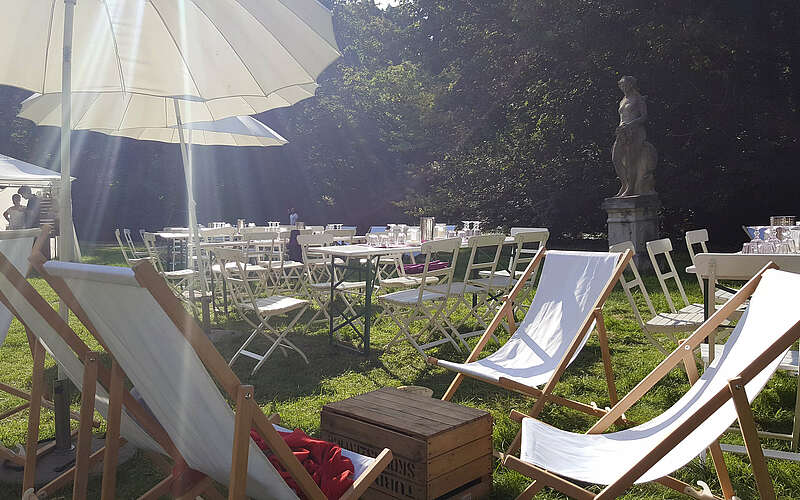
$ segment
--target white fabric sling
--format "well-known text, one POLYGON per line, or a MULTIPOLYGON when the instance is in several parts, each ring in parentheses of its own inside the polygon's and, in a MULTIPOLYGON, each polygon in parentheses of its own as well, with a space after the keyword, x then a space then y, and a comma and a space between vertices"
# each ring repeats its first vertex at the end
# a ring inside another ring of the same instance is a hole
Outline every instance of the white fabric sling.
MULTIPOLYGON (((18 289, 8 279, 5 274, 0 273, 0 292, 20 316, 21 320, 26 324, 43 345, 48 353, 54 358, 63 369, 68 377, 79 390, 83 387, 83 376, 84 366, 82 362, 61 336, 18 289)), ((120 435, 137 447, 158 453, 165 454, 161 447, 146 433, 126 411, 123 406, 120 428, 120 435)), ((100 384, 98 384, 95 404, 96 410, 106 417, 108 406, 108 394, 100 384)), ((32 248, 27 248, 28 255, 32 248)))
MULTIPOLYGON (((37 227, 33 229, 0 231, 0 250, 23 276, 27 276, 30 266, 28 261, 35 237, 41 232, 37 227)), ((4 342, 6 337, 13 317, 13 315, 4 305, 0 304, 0 347, 4 342)))
MULTIPOLYGON (((800 319, 800 311, 796 306, 796 292, 800 287, 800 275, 768 269, 764 274, 747 310, 724 346, 724 350, 683 397, 668 410, 647 423, 623 431, 606 434, 577 434, 557 429, 534 419, 523 419, 521 459, 554 473, 580 481, 604 485, 612 484, 648 454, 672 432, 727 385, 728 381, 736 376, 800 319)), ((732 400, 728 400, 721 408, 702 423, 648 471, 636 480, 636 484, 655 480, 668 475, 689 462, 723 433, 738 417, 732 400)), ((786 352, 778 356, 745 386, 748 400, 752 402, 775 371, 786 352)))
MULTIPOLYGON (((534 388, 547 382, 563 357, 613 274, 620 255, 619 253, 558 251, 550 250, 546 253, 541 279, 532 303, 525 316, 512 337, 493 354, 471 363, 455 363, 438 359, 438 365, 459 372, 494 383, 503 377, 534 388)), ((586 343, 593 326, 585 334, 570 364, 586 343)))
MULTIPOLYGON (((228 484, 231 470, 234 429, 234 413, 191 345, 146 288, 139 286, 132 269, 50 261, 44 265, 48 273, 63 278, 123 370, 131 380, 190 467, 223 484, 228 484)), ((296 495, 286 484, 258 447, 251 439, 248 462, 247 495, 254 498, 297 499, 296 495)), ((352 460, 356 469, 356 478, 374 459, 343 450, 343 454, 352 460)))

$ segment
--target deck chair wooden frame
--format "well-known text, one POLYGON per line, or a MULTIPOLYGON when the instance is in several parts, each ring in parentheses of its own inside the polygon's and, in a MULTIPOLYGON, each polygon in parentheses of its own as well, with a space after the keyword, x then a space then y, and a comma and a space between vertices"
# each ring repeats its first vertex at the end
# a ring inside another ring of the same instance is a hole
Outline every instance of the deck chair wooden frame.
MULTIPOLYGON (((695 428, 729 401, 733 401, 760 497, 765 500, 776 499, 745 388, 743 387, 800 338, 800 321, 792 326, 747 366, 723 388, 716 393, 625 474, 596 494, 563 477, 510 455, 503 457, 503 464, 535 480, 517 499, 530 499, 544 487, 551 487, 574 498, 583 499, 610 500, 618 497, 680 442, 684 440, 695 428)), ((754 293, 766 271, 778 267, 770 262, 738 292, 625 396, 589 430, 587 434, 599 434, 605 431, 674 368, 683 365, 692 385, 699 379, 694 352, 714 330, 754 293)), ((735 498, 731 482, 717 438, 709 449, 724 497, 728 500, 735 498)), ((656 481, 682 494, 699 499, 718 499, 704 483, 702 492, 687 484, 668 475, 656 481)), ((512 418, 520 421, 526 416, 512 411, 512 418)))
MULTIPOLYGON (((255 401, 253 387, 242 383, 230 368, 192 316, 185 310, 155 268, 148 262, 137 263, 133 270, 136 281, 148 292, 191 347, 204 367, 226 397, 235 402, 235 422, 228 500, 243 500, 245 496, 248 468, 248 454, 251 429, 256 429, 283 466, 289 473, 308 499, 322 500, 326 498, 311 476, 278 433, 269 417, 263 413, 255 401)), ((348 490, 341 496, 341 500, 354 500, 360 497, 392 460, 392 452, 384 448, 348 490)), ((80 304, 64 280, 48 273, 46 279, 58 286, 53 288, 64 298, 80 308, 80 304)), ((181 498, 193 498, 204 491, 211 492, 214 483, 206 477, 194 484, 181 498)), ((167 492, 171 483, 166 480, 152 489, 148 497, 153 499, 167 492)))
POLYGON ((252 376, 276 349, 280 348, 282 354, 286 357, 288 349, 297 352, 308 365, 308 358, 302 350, 286 338, 308 307, 308 301, 272 294, 267 297, 257 297, 250 280, 246 252, 236 249, 218 248, 213 251, 220 265, 220 269, 236 308, 240 315, 253 330, 228 363, 230 367, 241 355, 258 361, 251 372, 252 376), (270 346, 262 355, 248 350, 249 344, 260 335, 270 342, 270 346), (281 327, 276 327, 269 322, 272 318, 281 315, 289 316, 289 324, 281 327), (227 264, 234 264, 234 269, 227 264))
MULTIPOLYGON (((598 337, 610 401, 612 405, 617 403, 618 396, 613 374, 607 334, 602 309, 623 271, 632 257, 632 252, 627 251, 622 253, 616 264, 612 276, 605 284, 601 293, 582 322, 572 341, 547 382, 542 389, 523 384, 502 376, 495 385, 537 399, 534 405, 528 412, 528 416, 536 416, 541 412, 545 404, 550 402, 571 408, 598 417, 604 416, 608 411, 587 404, 552 394, 554 389, 574 357, 581 347, 585 337, 591 333, 590 329, 594 324, 598 337)), ((540 248, 496 314, 465 362, 469 363, 478 360, 494 332, 503 321, 507 321, 511 332, 516 331, 516 323, 513 312, 513 303, 531 276, 545 258, 547 252, 546 248, 540 248)), ((450 401, 467 375, 459 371, 441 399, 450 401)), ((507 453, 512 453, 518 450, 520 442, 519 432, 508 448, 507 453)), ((439 366, 439 360, 429 356, 428 364, 439 366)))
MULTIPOLYGON (((168 479, 167 488, 162 487, 161 492, 170 492, 179 497, 183 494, 182 484, 188 471, 174 445, 163 429, 144 407, 124 387, 125 376, 113 358, 109 369, 98 363, 98 353, 91 350, 16 268, 0 252, 0 272, 27 304, 60 338, 65 345, 83 365, 80 412, 75 465, 35 492, 38 497, 45 497, 73 482, 73 498, 86 498, 89 468, 93 464, 103 459, 102 500, 115 498, 117 455, 119 448, 126 441, 119 436, 123 411, 135 419, 136 423, 175 463, 168 479), (95 452, 91 452, 91 429, 97 426, 93 421, 95 398, 101 389, 108 395, 106 445, 95 452)), ((29 331, 33 348, 34 370, 32 378, 32 397, 26 442, 26 453, 22 490, 27 491, 33 489, 36 475, 37 451, 41 406, 39 402, 44 391, 44 362, 46 349, 24 314, 13 307, 12 302, 0 289, 0 300, 29 331)), ((48 241, 46 237, 39 237, 30 259, 33 267, 41 272, 44 260, 41 250, 48 241)), ((85 316, 77 304, 67 299, 67 303, 82 321, 85 316)), ((43 236, 49 234, 50 228, 46 225, 41 232, 43 236)), ((155 498, 150 491, 140 498, 155 498)), ((86 326, 92 334, 93 328, 90 323, 86 326)), ((102 339, 95 337, 102 346, 102 339)))
MULTIPOLYGON (((21 404, 7 410, 0 415, 0 422, 16 415, 30 408, 32 414, 38 415, 41 407, 53 409, 53 402, 47 399, 42 391, 27 392, 7 384, 0 382, 0 391, 23 400, 21 404), (39 392, 38 403, 33 403, 33 392, 39 392)), ((23 264, 26 275, 28 267, 28 257, 33 246, 34 238, 40 234, 38 229, 27 229, 23 230, 8 230, 0 232, 0 241, 15 240, 28 247, 25 256, 14 256, 24 260, 17 264, 23 264), (25 244, 24 240, 28 240, 29 244, 25 244)), ((0 460, 6 460, 20 467, 25 467, 26 459, 24 455, 19 454, 4 446, 0 445, 0 460)), ((38 341, 36 337, 30 330, 26 329, 27 340, 33 358, 36 354, 38 341)), ((55 441, 43 446, 37 447, 35 453, 38 458, 54 450, 55 441)), ((16 316, 12 306, 0 292, 0 302, 7 308, 10 315, 9 320, 16 316)), ((7 266, 15 265, 6 255, 2 265, 7 266)), ((70 411, 70 417, 75 420, 79 420, 79 414, 70 411)), ((4 340, 7 332, 0 332, 0 346, 4 340)), ((37 375, 35 369, 32 379, 37 375)), ((26 450, 27 454, 31 450, 26 450)))

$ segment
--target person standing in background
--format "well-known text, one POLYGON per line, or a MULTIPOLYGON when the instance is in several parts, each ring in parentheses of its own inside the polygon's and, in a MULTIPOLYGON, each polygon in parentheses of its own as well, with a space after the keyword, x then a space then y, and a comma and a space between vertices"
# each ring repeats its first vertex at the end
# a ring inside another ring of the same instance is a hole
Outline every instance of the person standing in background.
POLYGON ((18 189, 18 194, 23 198, 27 200, 25 211, 24 228, 34 228, 39 227, 40 221, 41 201, 39 197, 32 193, 31 188, 27 186, 23 186, 18 189))
POLYGON ((291 226, 295 226, 299 218, 299 216, 295 208, 290 208, 289 211, 289 225, 291 226))
POLYGON ((13 194, 12 199, 13 205, 6 210, 3 214, 4 218, 8 221, 7 229, 11 230, 16 229, 21 229, 25 227, 25 214, 26 210, 24 206, 21 205, 21 196, 18 194, 13 194))

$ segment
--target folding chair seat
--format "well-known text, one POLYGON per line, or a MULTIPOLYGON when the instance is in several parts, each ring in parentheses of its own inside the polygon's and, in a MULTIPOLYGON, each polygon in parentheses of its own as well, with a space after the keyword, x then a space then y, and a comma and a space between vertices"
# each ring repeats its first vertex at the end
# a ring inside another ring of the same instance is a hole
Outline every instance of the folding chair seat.
MULTIPOLYGON (((666 238, 647 242, 646 245, 649 257, 671 312, 694 313, 704 314, 704 308, 703 304, 689 302, 686 295, 679 275, 675 267, 671 256, 672 246, 671 240, 666 238), (670 292, 667 282, 670 278, 673 279, 684 305, 681 309, 676 311, 676 307, 670 292), (668 271, 663 272, 657 258, 659 255, 663 255, 667 264, 668 271)), ((741 307, 732 315, 731 319, 738 319, 745 308, 741 307)), ((703 316, 701 316, 699 321, 703 322, 703 316)))
POLYGON ((800 310, 796 306, 796 291, 800 286, 800 275, 765 268, 651 372, 585 434, 578 434, 557 429, 517 413, 512 414, 513 418, 522 420, 522 445, 520 457, 505 456, 503 464, 535 480, 518 498, 531 498, 547 485, 576 499, 611 499, 620 497, 632 485, 655 481, 691 498, 717 499, 705 483, 699 483, 703 491, 697 491, 689 485, 670 476, 708 447, 713 460, 723 497, 729 500, 735 495, 718 439, 738 419, 755 478, 759 499, 776 499, 758 436, 750 405, 780 364, 788 348, 800 338, 800 310), (670 408, 647 423, 613 433, 601 434, 673 369, 682 363, 692 387, 670 408), (722 354, 699 377, 693 353, 710 333, 752 293, 750 305, 735 328, 722 354), (599 494, 585 489, 585 483, 605 485, 599 494))
POLYGON ((309 301, 277 295, 272 295, 265 297, 257 297, 251 285, 246 253, 236 249, 217 248, 213 252, 220 263, 221 272, 234 303, 240 315, 253 329, 248 337, 229 362, 230 367, 241 355, 257 360, 257 363, 251 372, 252 376, 278 347, 286 357, 288 349, 295 351, 308 363, 306 355, 286 337, 305 311, 309 301), (270 346, 262 355, 248 350, 249 344, 259 336, 266 338, 270 342, 270 346), (285 315, 290 318, 289 324, 279 329, 269 323, 274 317, 285 315), (235 263, 235 270, 228 267, 227 263, 235 263))
POLYGON ((453 283, 453 277, 461 242, 460 238, 430 241, 422 244, 421 250, 424 257, 423 271, 419 277, 421 283, 417 288, 392 292, 379 296, 378 300, 384 309, 384 314, 388 315, 400 330, 388 344, 387 348, 405 339, 424 357, 428 357, 424 350, 449 342, 460 352, 460 347, 454 337, 456 330, 447 316, 447 299, 450 295, 449 288, 453 283), (447 255, 448 267, 434 270, 429 269, 435 255, 447 255), (418 320, 426 321, 426 327, 416 333, 412 332, 412 324, 418 320), (439 280, 436 285, 429 284, 428 277, 434 277, 439 280), (424 342, 422 337, 431 337, 424 342))
MULTIPOLYGON (((442 399, 450 401, 466 375, 538 399, 530 413, 536 416, 549 400, 595 416, 601 416, 606 413, 595 406, 552 395, 555 385, 583 347, 593 329, 597 330, 611 403, 617 403, 617 394, 613 379, 602 308, 631 256, 630 252, 620 253, 549 251, 542 248, 530 263, 464 363, 428 358, 430 364, 458 372, 442 399), (542 260, 544 264, 536 294, 522 322, 516 326, 513 314, 513 302, 542 260), (498 350, 483 358, 479 358, 492 334, 505 319, 513 335, 498 350)), ((515 449, 520 443, 516 438, 510 449, 515 449)))
MULTIPOLYGON (((692 264, 695 265, 695 246, 699 245, 702 253, 708 253, 707 243, 709 238, 707 229, 699 229, 685 232, 685 239, 688 251, 692 264)), ((717 288, 715 291, 715 297, 716 303, 724 303, 732 297, 735 291, 717 288)), ((705 294, 705 289, 702 278, 698 275, 696 275, 700 287, 701 293, 705 294)))
MULTIPOLYGON (((54 287, 62 296, 68 296, 85 311, 87 321, 96 326, 99 338, 140 393, 174 445, 187 467, 204 475, 184 496, 189 499, 205 493, 198 486, 211 485, 213 480, 228 486, 230 500, 241 500, 247 496, 257 499, 298 499, 296 494, 250 437, 251 428, 256 430, 285 469, 285 473, 307 498, 322 500, 326 497, 312 477, 277 432, 283 428, 274 426, 255 401, 253 387, 242 384, 192 317, 183 310, 162 279, 149 263, 139 263, 132 269, 48 261, 44 266, 48 281, 60 280, 61 286, 54 287), (123 299, 129 307, 117 307, 123 299), (236 402, 235 413, 228 400, 236 402)), ((355 468, 354 483, 340 498, 346 500, 358 499, 392 460, 391 450, 385 449, 374 459, 343 449, 342 454, 352 460, 355 468)), ((154 498, 166 492, 160 482, 154 498)), ((210 498, 219 498, 219 493, 209 491, 210 498)))

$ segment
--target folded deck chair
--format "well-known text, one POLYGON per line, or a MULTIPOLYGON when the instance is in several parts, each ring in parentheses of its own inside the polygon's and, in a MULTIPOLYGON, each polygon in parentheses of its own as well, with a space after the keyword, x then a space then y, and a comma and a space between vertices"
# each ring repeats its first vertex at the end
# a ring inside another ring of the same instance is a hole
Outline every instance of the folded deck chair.
MULTIPOLYGON (((133 383, 190 468, 228 486, 230 499, 244 498, 245 494, 254 498, 294 499, 298 497, 250 437, 250 429, 255 428, 309 499, 321 499, 325 496, 253 399, 253 387, 242 384, 192 317, 185 311, 164 280, 149 262, 138 263, 133 269, 50 261, 44 265, 45 278, 54 285, 59 295, 73 298, 96 327, 107 348, 133 383), (236 402, 236 413, 228 404, 226 396, 236 402)), ((391 460, 391 452, 386 448, 375 460, 349 451, 342 451, 355 465, 355 483, 341 498, 353 499, 359 497, 391 460)))
MULTIPOLYGON (((428 362, 458 372, 442 399, 450 400, 466 375, 536 398, 531 415, 537 415, 548 400, 597 416, 602 416, 606 412, 593 406, 553 395, 554 386, 585 344, 594 326, 597 327, 611 403, 617 403, 617 398, 602 312, 602 307, 630 258, 630 254, 592 252, 552 251, 540 249, 516 284, 465 363, 457 363, 430 358, 428 362), (544 264, 538 288, 526 315, 517 328, 513 328, 513 301, 543 258, 544 264), (491 335, 505 317, 511 324, 512 337, 498 350, 485 358, 478 359, 491 335)), ((510 449, 514 450, 519 443, 516 439, 510 449)))
MULTIPOLYGON (((89 463, 103 457, 107 450, 105 469, 102 499, 114 498, 114 486, 117 448, 120 443, 114 436, 120 435, 136 447, 162 454, 168 454, 178 463, 181 457, 174 453, 174 447, 164 431, 143 407, 122 387, 123 379, 113 359, 111 371, 97 364, 97 353, 91 351, 43 297, 32 286, 4 252, 0 250, 0 300, 22 323, 31 336, 34 364, 33 383, 26 448, 23 490, 34 487, 40 412, 40 396, 44 391, 44 356, 46 351, 53 357, 74 385, 82 392, 81 411, 75 466, 40 489, 38 493, 44 496, 57 490, 74 479, 73 498, 85 498, 89 463), (95 409, 109 418, 106 447, 90 456, 92 416, 95 409), (116 396, 110 399, 109 392, 116 396)), ((42 237, 39 242, 46 244, 48 238, 42 237)), ((25 252, 30 254, 30 246, 25 252)))
POLYGON ((800 275, 777 271, 771 263, 750 281, 661 363, 586 434, 577 434, 556 429, 531 418, 524 418, 521 457, 505 456, 504 464, 536 480, 519 498, 530 498, 545 486, 553 487, 575 498, 615 499, 634 484, 655 481, 695 498, 715 498, 705 484, 701 493, 688 485, 668 476, 709 446, 725 500, 734 494, 717 439, 738 418, 761 499, 776 499, 758 438, 750 405, 775 371, 788 348, 800 338, 800 310, 796 306, 796 292, 800 287, 800 275), (672 369, 683 363, 693 387, 670 408, 647 423, 618 432, 601 434, 672 369), (752 293, 750 304, 720 354, 698 379, 694 349, 752 293), (608 485, 598 494, 592 493, 571 481, 608 485))

